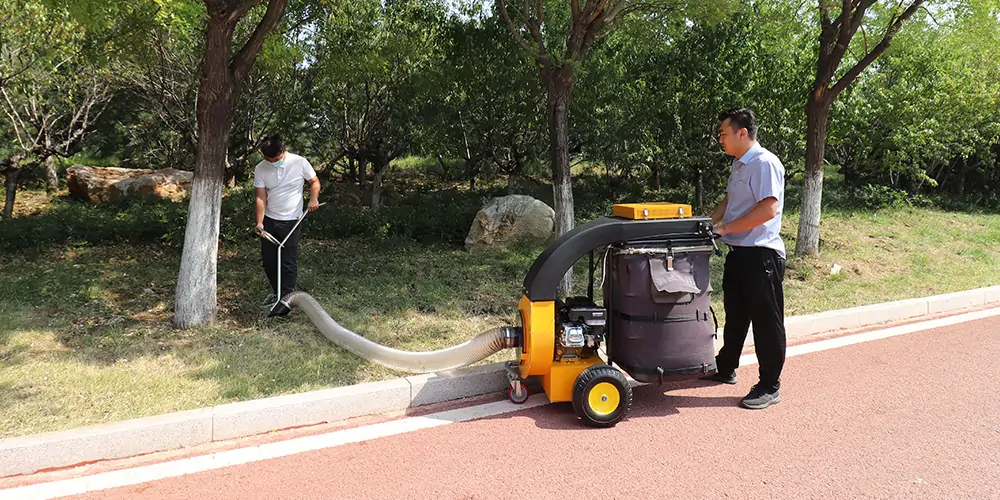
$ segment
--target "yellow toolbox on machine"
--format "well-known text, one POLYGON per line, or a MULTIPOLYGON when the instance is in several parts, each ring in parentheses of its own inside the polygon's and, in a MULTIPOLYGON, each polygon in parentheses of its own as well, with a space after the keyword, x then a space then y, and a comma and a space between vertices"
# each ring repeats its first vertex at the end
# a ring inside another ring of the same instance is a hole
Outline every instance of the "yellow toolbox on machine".
POLYGON ((617 204, 613 205, 613 215, 633 220, 668 219, 692 217, 691 205, 687 204, 679 204, 663 202, 655 202, 653 203, 617 204))

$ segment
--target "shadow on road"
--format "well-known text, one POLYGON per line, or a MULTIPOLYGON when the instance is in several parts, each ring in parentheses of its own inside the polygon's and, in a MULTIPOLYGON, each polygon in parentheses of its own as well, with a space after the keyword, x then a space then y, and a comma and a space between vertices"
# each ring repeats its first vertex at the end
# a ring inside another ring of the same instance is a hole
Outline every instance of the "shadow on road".
MULTIPOLYGON (((742 390, 734 388, 733 396, 705 396, 691 395, 690 391, 682 395, 676 392, 686 389, 717 387, 717 383, 698 380, 664 383, 662 387, 657 384, 640 385, 633 388, 633 406, 623 422, 646 418, 659 418, 679 414, 683 408, 737 408, 743 395, 742 390)), ((488 417, 484 420, 494 420, 526 417, 534 420, 536 426, 541 429, 568 430, 589 430, 600 431, 601 429, 586 426, 576 416, 571 403, 555 403, 521 411, 488 417)))

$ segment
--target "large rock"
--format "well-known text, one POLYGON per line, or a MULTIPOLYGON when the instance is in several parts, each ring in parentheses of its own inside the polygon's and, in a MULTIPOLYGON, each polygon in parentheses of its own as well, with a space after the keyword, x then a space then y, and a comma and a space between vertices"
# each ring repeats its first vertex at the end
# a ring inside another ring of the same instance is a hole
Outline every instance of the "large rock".
POLYGON ((529 196, 521 195, 510 195, 493 199, 478 212, 465 241, 467 251, 477 251, 508 244, 517 241, 529 240, 544 241, 553 234, 555 214, 554 210, 543 202, 529 196))
POLYGON ((170 169, 153 170, 147 169, 129 169, 113 167, 96 167, 75 165, 67 170, 67 180, 70 196, 79 199, 99 203, 150 196, 179 201, 190 191, 194 173, 170 169))

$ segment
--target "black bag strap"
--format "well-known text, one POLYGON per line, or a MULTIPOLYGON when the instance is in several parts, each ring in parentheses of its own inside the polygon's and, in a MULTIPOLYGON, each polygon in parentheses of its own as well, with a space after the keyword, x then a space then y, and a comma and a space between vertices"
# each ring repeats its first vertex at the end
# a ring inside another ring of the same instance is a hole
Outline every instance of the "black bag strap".
POLYGON ((713 308, 710 305, 710 312, 711 312, 715 328, 713 332, 713 338, 718 338, 718 332, 719 326, 717 318, 713 308))
POLYGON ((654 315, 634 315, 615 310, 615 316, 625 320, 635 322, 658 323, 668 323, 698 321, 708 321, 707 313, 696 311, 695 314, 685 315, 661 315, 654 313, 654 315))

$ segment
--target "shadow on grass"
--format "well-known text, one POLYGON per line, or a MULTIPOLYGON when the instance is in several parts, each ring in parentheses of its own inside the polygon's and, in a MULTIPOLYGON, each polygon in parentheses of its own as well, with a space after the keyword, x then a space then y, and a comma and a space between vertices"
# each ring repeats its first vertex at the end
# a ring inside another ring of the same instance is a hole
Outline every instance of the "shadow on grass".
POLYGON ((24 385, 16 385, 8 382, 0 383, 0 404, 3 407, 10 407, 24 401, 37 397, 36 391, 24 385))

